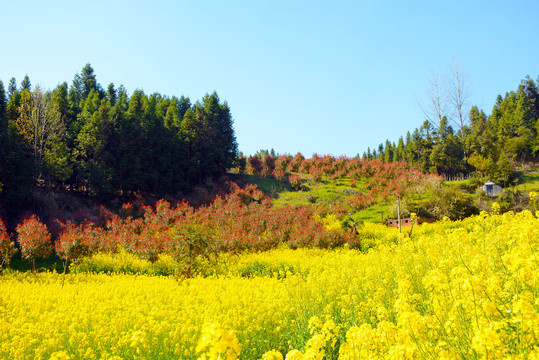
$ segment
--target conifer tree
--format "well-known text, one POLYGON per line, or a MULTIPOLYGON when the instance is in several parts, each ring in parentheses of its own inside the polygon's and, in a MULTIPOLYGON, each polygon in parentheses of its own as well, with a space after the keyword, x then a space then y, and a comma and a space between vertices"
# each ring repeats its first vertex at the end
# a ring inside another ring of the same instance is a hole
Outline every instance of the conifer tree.
POLYGON ((110 83, 107 89, 107 97, 111 104, 111 106, 114 106, 115 103, 117 98, 117 93, 113 83, 110 83))
POLYGON ((17 87, 16 80, 13 76, 10 80, 8 87, 8 98, 11 99, 11 98, 16 91, 17 91, 17 87))
POLYGON ((80 78, 82 86, 82 95, 83 99, 87 98, 91 91, 94 90, 94 91, 98 89, 96 78, 93 68, 91 66, 88 62, 81 71, 80 78))
POLYGON ((13 126, 8 115, 9 106, 14 107, 15 100, 12 96, 9 103, 6 104, 5 92, 3 83, 0 80, 0 203, 10 209, 14 209, 20 205, 32 182, 31 170, 30 163, 28 162, 13 126))
POLYGON ((31 83, 28 75, 26 74, 21 83, 21 89, 24 90, 30 90, 31 88, 31 83))

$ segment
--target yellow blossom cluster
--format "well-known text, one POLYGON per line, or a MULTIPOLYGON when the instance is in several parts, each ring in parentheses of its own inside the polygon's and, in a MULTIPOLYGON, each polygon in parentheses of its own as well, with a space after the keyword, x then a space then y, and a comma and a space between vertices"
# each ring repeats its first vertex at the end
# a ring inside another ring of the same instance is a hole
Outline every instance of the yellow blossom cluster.
POLYGON ((199 360, 217 360, 236 359, 239 355, 241 351, 239 345, 238 340, 233 331, 222 328, 220 325, 214 323, 207 325, 203 328, 201 337, 196 348, 196 352, 200 354, 199 360))
POLYGON ((327 231, 337 231, 342 229, 342 227, 341 223, 337 217, 333 214, 329 213, 331 214, 328 214, 323 217, 319 215, 315 214, 314 217, 315 220, 321 222, 324 226, 327 231))
POLYGON ((204 275, 189 279, 141 275, 74 273, 64 276, 54 273, 5 273, 0 276, 0 359, 111 359, 262 359, 267 360, 302 359, 537 359, 539 343, 539 263, 537 259, 539 240, 539 221, 529 210, 516 214, 490 215, 486 213, 457 222, 448 221, 416 226, 412 238, 403 236, 394 241, 395 229, 374 229, 382 236, 370 239, 372 248, 366 252, 346 248, 334 250, 281 248, 267 252, 222 256, 204 271, 204 275))
POLYGON ((48 273, 35 274, 25 273, 13 273, 0 276, 0 359, 38 359, 47 360, 51 358, 88 359, 196 359, 200 354, 196 353, 197 342, 201 335, 204 324, 217 322, 227 329, 235 329, 242 346, 242 354, 257 357, 271 346, 285 346, 286 341, 297 329, 298 325, 291 321, 296 310, 290 300, 286 285, 276 279, 267 277, 248 278, 216 276, 179 281, 174 277, 155 277, 139 275, 68 274, 62 287, 62 274, 48 273), (278 331, 279 326, 287 331, 278 331))

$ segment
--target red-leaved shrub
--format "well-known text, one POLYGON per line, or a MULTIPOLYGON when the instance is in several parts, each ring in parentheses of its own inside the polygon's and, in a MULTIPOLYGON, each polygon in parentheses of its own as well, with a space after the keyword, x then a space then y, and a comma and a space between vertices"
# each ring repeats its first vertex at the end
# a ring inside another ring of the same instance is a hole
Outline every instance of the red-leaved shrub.
POLYGON ((22 258, 30 262, 33 271, 35 271, 35 258, 47 258, 52 252, 51 235, 46 226, 34 215, 31 216, 16 227, 17 237, 21 250, 22 258))
POLYGON ((11 259, 17 250, 14 246, 14 244, 9 235, 5 226, 4 222, 0 218, 0 256, 2 261, 0 267, 4 266, 9 267, 11 259))

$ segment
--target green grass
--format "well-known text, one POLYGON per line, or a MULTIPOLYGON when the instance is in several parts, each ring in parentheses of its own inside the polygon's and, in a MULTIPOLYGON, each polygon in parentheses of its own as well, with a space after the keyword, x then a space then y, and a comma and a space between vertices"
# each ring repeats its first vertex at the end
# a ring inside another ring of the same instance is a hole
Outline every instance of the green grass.
POLYGON ((468 178, 470 179, 462 180, 450 181, 444 182, 445 185, 468 194, 476 194, 477 190, 486 182, 490 179, 486 178, 481 178, 483 179, 475 178, 468 178))
MULTIPOLYGON (((365 186, 366 180, 358 181, 353 187, 350 178, 343 178, 335 180, 331 180, 323 177, 322 181, 315 182, 310 175, 300 174, 304 182, 302 190, 297 191, 292 189, 288 191, 281 192, 278 197, 274 202, 276 207, 289 206, 297 206, 322 204, 331 205, 338 204, 358 193, 367 193, 365 186)), ((354 219, 366 222, 380 223, 392 216, 392 203, 377 203, 368 208, 351 215, 354 219)))
MULTIPOLYGON (((37 258, 35 262, 36 267, 36 271, 45 271, 43 270, 52 271, 63 272, 63 266, 61 261, 56 254, 53 254, 46 259, 37 258)), ((24 272, 32 270, 30 263, 21 258, 20 250, 12 257, 10 265, 10 269, 14 271, 24 272)), ((2 270, 0 267, 0 272, 2 270)))
MULTIPOLYGON (((241 180, 239 184, 253 183, 274 200, 274 206, 278 207, 289 206, 328 205, 338 204, 357 193, 367 193, 365 186, 366 180, 360 181, 352 186, 350 178, 343 178, 336 180, 331 180, 325 176, 321 181, 314 181, 311 175, 299 174, 303 181, 303 185, 299 191, 288 185, 272 179, 263 179, 258 176, 250 175, 237 175, 241 180)), ((367 208, 352 215, 355 220, 366 222, 380 223, 391 217, 396 217, 393 200, 387 202, 379 202, 367 208)), ((444 182, 444 186, 452 188, 463 193, 468 197, 475 201, 479 199, 480 195, 477 191, 488 179, 469 178, 471 179, 444 182)), ((409 212, 414 212, 420 215, 435 195, 432 191, 428 191, 420 196, 416 194, 409 199, 408 206, 408 211, 404 210, 402 216, 408 216, 409 212)), ((521 192, 539 191, 539 170, 534 169, 523 173, 523 183, 516 186, 521 192)))
POLYGON ((265 179, 257 175, 237 174, 229 174, 231 180, 238 184, 241 188, 248 184, 252 184, 257 185, 257 187, 267 195, 273 199, 279 198, 281 193, 289 192, 293 190, 292 186, 288 183, 284 183, 276 180, 272 178, 267 178, 265 179))
MULTIPOLYGON (((302 177, 303 184, 300 190, 296 190, 289 185, 269 178, 265 179, 255 175, 236 175, 234 179, 241 187, 248 183, 255 184, 265 193, 274 200, 274 206, 279 207, 288 206, 333 205, 341 203, 348 198, 360 193, 367 193, 366 185, 366 179, 361 181, 356 182, 353 187, 350 178, 342 178, 334 180, 325 177, 320 181, 315 181, 311 175, 303 174, 298 174, 302 177)), ((368 222, 379 223, 383 222, 388 218, 396 216, 393 212, 394 205, 392 201, 387 202, 379 202, 367 208, 352 215, 354 219, 364 222, 368 222)), ((409 212, 419 212, 419 209, 427 203, 432 195, 427 194, 421 197, 417 196, 412 198, 409 207, 409 212)), ((402 215, 407 216, 406 212, 402 215)))
POLYGON ((532 170, 524 173, 524 182, 521 184, 517 185, 518 190, 527 192, 530 191, 539 191, 539 170, 532 170))
POLYGON ((465 179, 467 180, 462 180, 446 181, 445 184, 450 187, 458 189, 462 189, 470 187, 472 184, 472 179, 465 179))
POLYGON ((354 215, 354 217, 364 222, 381 223, 385 221, 388 217, 392 216, 390 211, 391 206, 388 204, 377 203, 364 210, 360 211, 354 215))
MULTIPOLYGON (((531 191, 539 191, 539 170, 535 169, 523 171, 520 184, 516 185, 516 188, 520 191, 526 192, 531 191)), ((468 193, 475 194, 475 191, 483 185, 483 184, 490 179, 485 177, 481 179, 473 178, 457 181, 451 181, 445 182, 445 185, 468 193)), ((497 183, 505 188, 509 188, 513 183, 507 183, 505 187, 503 183, 497 183)))
POLYGON ((314 181, 310 175, 300 174, 304 182, 301 191, 296 191, 292 189, 280 193, 277 200, 274 202, 276 207, 289 206, 296 206, 318 204, 325 204, 332 205, 341 202, 357 193, 364 192, 364 182, 360 182, 354 188, 351 184, 349 178, 334 180, 324 179, 318 182, 314 181))

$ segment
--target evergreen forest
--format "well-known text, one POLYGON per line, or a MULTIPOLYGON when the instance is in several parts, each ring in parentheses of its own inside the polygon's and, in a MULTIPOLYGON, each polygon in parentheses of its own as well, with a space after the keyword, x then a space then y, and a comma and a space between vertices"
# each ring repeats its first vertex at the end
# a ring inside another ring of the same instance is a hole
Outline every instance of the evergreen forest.
POLYGON ((403 160, 416 165, 424 172, 435 172, 450 178, 458 174, 468 176, 471 172, 502 182, 510 180, 514 169, 521 164, 537 162, 539 154, 539 97, 537 85, 539 80, 534 81, 527 75, 521 82, 516 90, 498 96, 490 114, 476 106, 471 106, 469 113, 461 113, 463 102, 457 103, 457 116, 453 117, 439 105, 438 98, 434 98, 436 115, 424 121, 420 127, 400 138, 397 143, 387 140, 374 149, 368 149, 363 155, 363 159, 377 159, 384 162, 390 162, 403 160))
POLYGON ((88 63, 74 78, 71 85, 64 81, 51 91, 32 85, 28 75, 18 85, 14 77, 8 82, 7 91, 0 80, 0 165, 1 203, 10 206, 22 200, 29 191, 37 186, 53 189, 66 189, 104 200, 116 195, 140 193, 158 196, 171 195, 187 192, 203 180, 217 179, 232 166, 237 156, 237 146, 229 104, 221 101, 215 92, 193 103, 188 97, 170 97, 158 93, 146 94, 141 89, 128 94, 123 86, 116 87, 112 82, 105 90, 96 80, 93 68, 88 63))
MULTIPOLYGON (((128 94, 125 88, 111 83, 105 88, 97 82, 94 69, 87 63, 70 84, 63 82, 52 90, 33 86, 28 75, 18 84, 14 77, 5 86, 0 80, 0 205, 7 209, 19 204, 35 189, 66 190, 108 203, 120 195, 170 196, 180 198, 200 185, 222 180, 231 167, 242 173, 252 160, 239 153, 229 106, 214 92, 193 103, 188 97, 167 96, 158 93, 146 94, 141 89, 128 94)), ((387 140, 376 148, 363 153, 362 160, 376 160, 388 163, 403 161, 425 173, 437 173, 448 178, 473 174, 506 183, 514 178, 516 168, 537 162, 539 154, 539 99, 538 82, 526 76, 514 91, 498 96, 490 114, 474 105, 465 115, 460 107, 457 119, 442 111, 436 111, 437 116, 425 120, 420 127, 398 139, 397 143, 387 140)), ((266 153, 254 154, 262 159, 266 153)), ((272 150, 273 159, 279 156, 272 150)))

